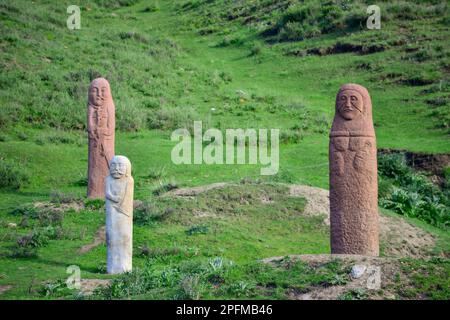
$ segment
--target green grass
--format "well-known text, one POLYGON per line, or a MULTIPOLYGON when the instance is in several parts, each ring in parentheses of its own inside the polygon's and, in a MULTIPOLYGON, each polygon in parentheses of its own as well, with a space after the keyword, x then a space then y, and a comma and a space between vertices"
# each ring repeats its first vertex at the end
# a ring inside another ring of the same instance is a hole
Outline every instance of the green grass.
MULTIPOLYGON (((259 165, 174 165, 169 158, 174 143, 169 139, 172 130, 179 127, 192 128, 192 120, 202 120, 205 128, 277 128, 281 129, 280 171, 277 176, 261 179, 265 182, 283 182, 305 184, 328 188, 328 133, 334 111, 335 94, 342 83, 355 82, 366 86, 371 94, 378 147, 410 150, 415 152, 450 153, 448 83, 449 51, 443 44, 448 42, 448 8, 442 8, 437 16, 427 3, 381 2, 383 18, 381 30, 348 29, 326 32, 309 36, 303 41, 285 41, 280 32, 266 36, 267 22, 285 22, 285 1, 279 1, 281 8, 267 11, 276 1, 263 0, 236 3, 229 1, 86 1, 81 7, 81 30, 66 29, 66 4, 48 0, 32 5, 23 0, 3 2, 0 6, 0 160, 8 166, 0 174, 21 181, 0 190, 0 284, 14 284, 1 298, 45 298, 38 291, 41 281, 65 278, 65 267, 74 264, 81 266, 83 278, 101 278, 107 249, 101 246, 83 255, 75 254, 79 247, 91 241, 95 232, 105 220, 98 203, 78 213, 70 212, 64 216, 63 227, 69 234, 37 249, 38 258, 20 259, 5 258, 18 238, 32 232, 32 226, 9 229, 8 222, 20 223, 21 218, 9 213, 23 204, 49 200, 54 190, 84 198, 87 168, 86 93, 90 80, 101 75, 110 80, 117 116, 116 153, 128 156, 132 161, 136 200, 156 201, 161 212, 168 205, 153 194, 170 182, 182 186, 193 186, 222 181, 238 183, 241 179, 260 180, 259 165), (319 55, 340 43, 356 45, 369 42, 385 51, 362 55, 357 52, 319 55), (226 20, 229 13, 240 17, 226 20)), ((327 230, 317 221, 294 215, 296 201, 281 196, 276 186, 269 191, 280 198, 280 202, 261 206, 237 204, 238 212, 228 206, 239 200, 234 198, 224 206, 220 193, 212 193, 212 200, 201 196, 197 203, 178 201, 172 205, 180 215, 172 215, 162 222, 151 217, 149 225, 135 225, 135 253, 145 246, 156 252, 178 252, 156 262, 158 268, 192 259, 201 264, 218 255, 239 265, 232 283, 249 280, 246 265, 266 256, 296 253, 325 253, 329 251, 327 230), (231 216, 196 220, 193 210, 223 207, 231 216), (202 231, 186 233, 191 228, 202 231)), ((236 297, 239 290, 250 287, 253 297, 269 297, 258 289, 244 283, 214 297, 236 297)), ((447 232, 434 229, 441 247, 447 247, 447 232)), ((135 265, 142 268, 148 258, 136 256, 135 265)), ((286 291, 275 292, 273 298, 285 297, 286 291)), ((161 296, 172 297, 180 292, 165 292, 161 296)), ((213 297, 207 291, 201 297, 213 297)))
MULTIPOLYGON (((287 188, 279 185, 253 184, 243 184, 221 190, 209 191, 193 200, 161 197, 155 198, 152 202, 159 211, 172 207, 173 213, 163 220, 157 219, 143 224, 135 223, 134 232, 134 265, 139 268, 145 264, 149 256, 148 251, 154 252, 152 267, 162 268, 171 265, 178 265, 186 260, 202 262, 215 257, 221 257, 240 265, 253 262, 264 257, 297 253, 329 252, 328 229, 321 223, 322 217, 305 217, 301 214, 305 204, 304 199, 287 197, 287 188), (271 199, 271 203, 261 202, 263 198, 271 199)), ((96 210, 68 211, 64 213, 62 224, 62 236, 56 240, 51 240, 37 248, 37 258, 12 258, 17 239, 27 234, 47 221, 43 219, 43 215, 29 215, 28 223, 25 227, 21 222, 27 211, 6 214, 7 221, 16 223, 18 227, 13 229, 2 226, 0 236, 2 240, 0 264, 2 272, 0 284, 14 282, 14 288, 4 294, 3 298, 17 298, 25 296, 29 298, 41 298, 42 281, 64 278, 65 270, 69 265, 77 265, 82 269, 82 278, 104 278, 102 267, 107 250, 104 244, 84 254, 76 253, 82 245, 92 242, 92 235, 104 222, 103 208, 96 210), (34 283, 34 288, 28 295, 27 288, 34 283)))

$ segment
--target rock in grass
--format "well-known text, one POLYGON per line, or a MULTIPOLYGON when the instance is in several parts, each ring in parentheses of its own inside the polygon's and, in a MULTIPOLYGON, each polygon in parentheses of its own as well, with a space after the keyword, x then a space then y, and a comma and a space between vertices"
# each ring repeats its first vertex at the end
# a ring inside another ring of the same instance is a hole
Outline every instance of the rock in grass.
POLYGON ((367 268, 365 265, 354 265, 351 270, 351 272, 350 274, 353 279, 357 279, 361 277, 365 272, 367 268))

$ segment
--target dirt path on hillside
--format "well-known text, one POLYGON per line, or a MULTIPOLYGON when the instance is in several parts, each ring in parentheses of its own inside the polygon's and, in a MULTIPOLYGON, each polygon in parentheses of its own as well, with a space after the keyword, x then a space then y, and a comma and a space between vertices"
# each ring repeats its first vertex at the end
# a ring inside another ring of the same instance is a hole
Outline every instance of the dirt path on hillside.
POLYGON ((78 253, 82 254, 88 252, 98 246, 103 243, 105 243, 106 237, 106 233, 105 226, 101 226, 97 231, 94 236, 94 239, 92 243, 82 246, 78 251, 78 253))
MULTIPOLYGON (((430 251, 434 248, 436 240, 434 236, 418 227, 412 225, 400 217, 391 217, 380 213, 380 242, 384 255, 390 257, 406 257, 421 258, 430 256, 430 251)), ((329 197, 329 191, 324 189, 301 185, 289 185, 289 195, 295 197, 302 197, 306 199, 307 203, 303 213, 307 216, 324 215, 324 224, 329 226, 330 222, 329 197)), ((207 185, 190 188, 182 188, 174 190, 163 195, 167 196, 194 197, 199 194, 210 190, 223 188, 223 187, 237 184, 219 183, 207 185)))

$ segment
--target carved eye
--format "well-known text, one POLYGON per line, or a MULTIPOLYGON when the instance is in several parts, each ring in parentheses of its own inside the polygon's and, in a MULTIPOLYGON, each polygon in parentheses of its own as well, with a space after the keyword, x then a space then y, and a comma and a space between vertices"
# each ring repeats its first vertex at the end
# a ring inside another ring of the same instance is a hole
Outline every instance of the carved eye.
POLYGON ((346 100, 346 96, 342 95, 344 96, 341 96, 341 100, 346 100))
POLYGON ((351 96, 351 100, 354 101, 358 100, 357 99, 357 97, 355 96, 351 96))

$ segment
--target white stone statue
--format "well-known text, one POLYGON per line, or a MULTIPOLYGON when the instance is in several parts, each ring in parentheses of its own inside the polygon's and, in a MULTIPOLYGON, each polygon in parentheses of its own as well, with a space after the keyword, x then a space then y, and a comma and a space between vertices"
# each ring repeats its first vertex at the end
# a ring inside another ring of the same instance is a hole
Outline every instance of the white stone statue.
POLYGON ((131 175, 131 164, 128 158, 124 156, 114 156, 110 163, 110 173, 105 182, 106 212, 106 232, 107 254, 107 274, 116 274, 126 272, 132 270, 132 248, 133 220, 133 202, 134 180, 131 175))

